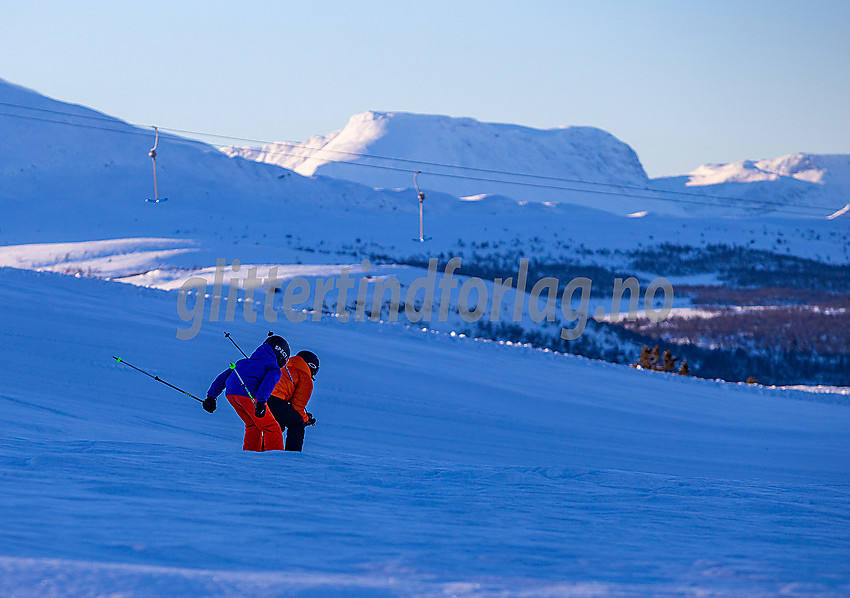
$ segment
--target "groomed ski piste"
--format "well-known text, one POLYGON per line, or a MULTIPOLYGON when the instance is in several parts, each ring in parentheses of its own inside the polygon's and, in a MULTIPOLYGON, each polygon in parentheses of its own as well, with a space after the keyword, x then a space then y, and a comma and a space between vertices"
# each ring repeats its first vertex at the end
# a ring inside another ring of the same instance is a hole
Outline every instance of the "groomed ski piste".
MULTIPOLYGON (((667 375, 457 334, 457 319, 425 329, 403 323, 341 322, 327 315, 318 322, 213 322, 207 317, 193 340, 178 341, 177 290, 188 276, 211 277, 218 257, 264 268, 279 266, 284 276, 329 277, 374 252, 374 276, 396 275, 404 285, 425 272, 410 259, 495 244, 514 255, 549 255, 554 262, 584 250, 627 250, 665 242, 698 246, 726 242, 839 264, 850 261, 847 219, 780 218, 773 208, 745 210, 748 218, 727 218, 722 204, 695 218, 677 204, 576 193, 560 204, 519 201, 490 188, 459 200, 424 176, 427 245, 411 243, 418 224, 412 182, 361 184, 228 157, 210 146, 168 135, 159 139, 160 190, 170 201, 151 205, 150 131, 0 81, 0 99, 8 105, 0 153, 0 310, 0 356, 5 367, 0 403, 0 596, 245 597, 310 596, 682 596, 847 596, 850 592, 850 402, 845 389, 774 389, 667 375), (222 335, 226 330, 249 352, 272 328, 297 350, 314 350, 323 362, 309 408, 319 422, 307 432, 304 454, 241 452, 243 424, 223 398, 214 414, 204 412, 198 403, 115 362, 116 355, 202 397, 213 377, 241 356, 222 335), (639 209, 651 212, 637 219, 623 215, 639 209)), ((805 200, 837 209, 846 159, 802 158, 791 164, 755 164, 788 179, 824 169, 824 191, 805 200)), ((702 172, 713 184, 787 187, 787 201, 806 180, 742 181, 752 164, 702 172)), ((459 139, 457 124, 469 125, 472 141, 485 139, 476 123, 439 120, 449 127, 445 142, 459 139)), ((619 145, 601 134, 604 143, 583 145, 581 154, 593 156, 619 145)), ((404 156, 389 136, 382 152, 404 156)), ((407 118, 395 122, 420 126, 431 119, 407 118)), ((515 147, 502 147, 491 159, 513 155, 515 147)), ((522 129, 520 137, 550 135, 522 129)), ((575 176, 598 180, 587 168, 575 176)))
POLYGON ((308 430, 304 453, 243 453, 241 421, 224 401, 209 415, 194 401, 113 362, 115 354, 199 395, 237 353, 221 334, 226 329, 247 349, 263 340, 266 324, 206 322, 194 341, 176 340, 175 293, 100 280, 5 268, 0 271, 0 304, 6 315, 0 348, 4 365, 0 515, 0 596, 843 596, 850 592, 850 459, 850 406, 812 400, 816 395, 658 374, 529 348, 463 338, 397 325, 335 321, 271 325, 297 349, 311 348, 323 359, 311 407, 319 423, 308 430))

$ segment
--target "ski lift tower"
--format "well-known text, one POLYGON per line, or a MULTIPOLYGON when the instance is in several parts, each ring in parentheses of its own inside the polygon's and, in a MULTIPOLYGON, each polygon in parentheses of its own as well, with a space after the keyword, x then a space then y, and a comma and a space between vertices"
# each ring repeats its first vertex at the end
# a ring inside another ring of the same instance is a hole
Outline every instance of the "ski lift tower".
POLYGON ((159 203, 167 201, 167 198, 160 198, 158 195, 156 163, 158 140, 158 131, 157 127, 153 127, 155 134, 155 142, 153 148, 149 151, 149 155, 152 160, 153 166, 154 198, 146 198, 146 202, 151 203, 159 203))
POLYGON ((413 238, 413 241, 423 243, 432 239, 432 237, 424 235, 424 204, 425 194, 419 188, 417 178, 421 171, 416 171, 414 174, 414 185, 417 192, 419 203, 419 238, 413 238))

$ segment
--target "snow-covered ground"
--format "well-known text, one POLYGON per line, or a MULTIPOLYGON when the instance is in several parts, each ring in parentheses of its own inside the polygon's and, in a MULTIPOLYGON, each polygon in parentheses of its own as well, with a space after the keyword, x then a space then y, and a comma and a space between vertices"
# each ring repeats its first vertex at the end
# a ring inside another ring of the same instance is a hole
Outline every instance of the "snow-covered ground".
POLYGON ((323 361, 311 407, 320 424, 309 430, 304 454, 247 454, 240 451, 242 425, 226 403, 210 416, 197 403, 112 361, 115 354, 199 395, 237 353, 221 335, 225 328, 248 349, 265 335, 265 325, 206 323, 195 341, 176 341, 175 294, 105 281, 8 269, 0 270, 0 303, 5 314, 0 355, 9 367, 0 399, 3 406, 0 511, 0 591, 3 595, 242 596, 316 595, 459 596, 624 596, 845 595, 850 589, 850 517, 845 509, 850 491, 850 406, 799 400, 808 394, 686 379, 534 350, 373 323, 279 323, 274 327, 298 349, 316 350, 323 361))
MULTIPOLYGON (((755 388, 661 374, 460 335, 458 317, 427 327, 371 322, 342 323, 328 314, 318 322, 209 322, 192 341, 178 341, 177 290, 190 276, 212 281, 218 259, 289 279, 330 277, 373 256, 372 281, 393 275, 405 286, 425 271, 408 265, 433 255, 534 257, 554 264, 574 259, 620 269, 629 251, 669 243, 702 247, 719 242, 841 264, 850 262, 850 237, 843 220, 771 218, 767 209, 745 220, 720 210, 696 219, 688 210, 662 217, 661 204, 577 192, 560 204, 511 196, 507 187, 445 191, 425 173, 427 245, 410 241, 418 232, 418 202, 409 182, 365 184, 322 176, 322 169, 347 168, 324 161, 308 177, 272 164, 229 158, 209 145, 162 135, 157 170, 164 203, 151 204, 150 133, 98 112, 60 102, 0 81, 0 133, 0 310, 0 357, 7 366, 0 402, 0 596, 47 596, 844 596, 850 593, 850 460, 850 411, 845 388, 755 388), (323 361, 311 410, 320 422, 309 430, 304 454, 246 454, 241 451, 242 424, 224 400, 211 416, 195 402, 112 361, 115 354, 199 395, 237 353, 221 334, 227 329, 248 351, 273 327, 297 349, 313 349, 323 361)), ((645 175, 631 148, 601 130, 580 128, 551 131, 404 114, 402 124, 417 159, 461 159, 464 146, 489 148, 476 167, 509 169, 496 135, 510 139, 512 146, 558 150, 574 142, 570 162, 586 180, 643 185, 645 175), (442 146, 457 153, 434 156, 442 146)), ((723 182, 749 165, 704 173, 706 187, 764 184, 829 187, 842 177, 840 156, 830 163, 803 159, 754 166, 777 171, 778 180, 723 182)), ((364 129, 315 141, 370 152, 399 117, 371 113, 374 136, 364 129)), ((674 284, 716 282, 711 273, 671 277, 674 284)), ((521 167, 559 166, 530 152, 521 167)), ((688 177, 653 184, 700 187, 688 177)), ((666 272, 639 272, 646 279, 666 272)))

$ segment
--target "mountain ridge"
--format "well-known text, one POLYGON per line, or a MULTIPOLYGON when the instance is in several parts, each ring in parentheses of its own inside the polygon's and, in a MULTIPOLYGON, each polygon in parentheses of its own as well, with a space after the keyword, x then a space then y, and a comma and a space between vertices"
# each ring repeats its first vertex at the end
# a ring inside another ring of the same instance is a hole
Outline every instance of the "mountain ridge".
POLYGON ((472 118, 397 112, 368 111, 351 116, 345 127, 323 136, 312 136, 303 142, 275 142, 256 147, 234 146, 222 148, 227 155, 282 166, 305 176, 324 176, 350 180, 376 188, 410 187, 410 168, 420 168, 429 176, 428 187, 459 197, 488 194, 498 195, 521 201, 572 203, 606 209, 622 214, 638 209, 678 215, 702 215, 719 208, 726 215, 731 208, 738 215, 749 215, 756 211, 772 211, 784 204, 813 204, 823 207, 824 215, 846 204, 842 199, 850 188, 850 155, 798 153, 777 158, 702 165, 687 174, 649 178, 634 149, 605 130, 584 126, 568 126, 549 129, 538 129, 515 124, 481 122, 472 118), (641 193, 670 198, 669 193, 708 196, 684 209, 672 202, 646 201, 647 206, 620 200, 641 193), (601 198, 587 191, 598 190, 600 184, 609 186, 609 195, 622 194, 622 198, 601 198))
MULTIPOLYGON (((649 180, 634 149, 611 134, 594 127, 531 128, 513 124, 481 123, 475 119, 396 112, 365 112, 351 117, 346 128, 299 144, 272 144, 264 148, 218 148, 173 134, 161 134, 157 164, 161 195, 190 200, 195 208, 225 212, 281 202, 307 203, 318 209, 376 208, 408 211, 407 195, 414 185, 413 170, 424 171, 417 182, 428 195, 429 210, 456 199, 483 196, 501 197, 500 205, 542 203, 582 206, 622 216, 637 213, 687 217, 783 215, 783 206, 807 205, 804 215, 825 217, 847 204, 850 156, 797 154, 775 160, 703 167, 688 175, 649 180)), ((63 102, 0 79, 0 97, 3 132, 7 143, 0 146, 0 199, 12 201, 7 212, 14 215, 24 201, 38 201, 46 212, 62 209, 65 202, 76 202, 81 210, 116 212, 116 220, 127 221, 127 200, 143 200, 152 193, 151 162, 147 155, 154 142, 154 132, 89 108, 63 102)))

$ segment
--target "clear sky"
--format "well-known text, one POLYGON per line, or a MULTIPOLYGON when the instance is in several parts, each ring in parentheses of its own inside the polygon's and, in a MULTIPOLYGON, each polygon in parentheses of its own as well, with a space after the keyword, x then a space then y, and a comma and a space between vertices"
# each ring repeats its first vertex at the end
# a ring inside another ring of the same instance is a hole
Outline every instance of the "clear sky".
POLYGON ((351 114, 370 109, 446 114, 546 128, 567 125, 590 125, 602 127, 633 146, 651 176, 683 173, 703 163, 775 157, 796 151, 850 154, 850 1, 525 1, 266 1, 27 2, 0 0, 0 77, 60 99, 84 104, 133 122, 271 140, 298 140, 342 128, 351 114))

